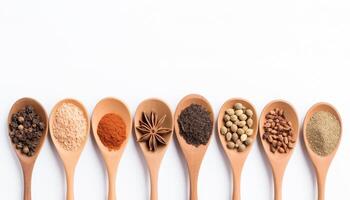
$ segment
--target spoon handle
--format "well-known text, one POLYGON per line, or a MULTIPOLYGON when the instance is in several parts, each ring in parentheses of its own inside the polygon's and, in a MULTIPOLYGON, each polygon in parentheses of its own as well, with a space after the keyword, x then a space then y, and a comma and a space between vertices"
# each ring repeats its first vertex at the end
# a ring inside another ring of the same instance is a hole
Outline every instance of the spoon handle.
POLYGON ((67 185, 66 200, 74 200, 74 168, 66 168, 66 177, 67 185))
POLYGON ((282 185, 284 170, 280 171, 277 172, 275 170, 273 174, 274 180, 274 199, 277 200, 282 200, 282 185))
POLYGON ((190 169, 189 167, 190 184, 190 200, 196 200, 198 199, 197 192, 197 186, 199 171, 199 167, 191 167, 190 169))
POLYGON ((150 200, 157 200, 158 198, 158 170, 159 169, 154 168, 150 169, 150 175, 151 185, 151 189, 150 200))
POLYGON ((325 169, 322 174, 321 170, 317 169, 316 171, 317 175, 317 179, 318 193, 318 200, 324 200, 325 198, 325 184, 326 180, 327 172, 325 169))
POLYGON ((108 178, 108 200, 116 200, 116 190, 115 192, 116 184, 116 166, 109 166, 108 168, 107 166, 108 178))
POLYGON ((240 187, 241 171, 241 167, 235 167, 237 168, 232 167, 233 181, 233 194, 232 199, 235 200, 240 200, 240 187))
POLYGON ((32 177, 33 165, 29 166, 23 167, 24 185, 24 194, 23 199, 26 200, 31 200, 31 181, 32 177))

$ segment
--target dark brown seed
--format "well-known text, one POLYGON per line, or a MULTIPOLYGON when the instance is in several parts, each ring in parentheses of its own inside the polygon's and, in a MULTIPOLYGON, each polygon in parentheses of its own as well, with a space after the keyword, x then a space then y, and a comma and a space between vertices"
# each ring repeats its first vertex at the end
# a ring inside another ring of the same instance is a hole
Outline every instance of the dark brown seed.
POLYGON ((212 122, 210 118, 210 113, 202 106, 198 104, 192 104, 186 108, 181 112, 179 117, 178 120, 178 124, 180 128, 180 135, 185 139, 186 143, 193 145, 196 147, 207 144, 212 133, 212 122))
POLYGON ((17 149, 21 151, 24 155, 31 156, 33 155, 42 135, 45 128, 45 123, 41 121, 40 116, 36 112, 32 106, 26 106, 20 110, 16 113, 12 115, 11 120, 9 124, 10 133, 9 134, 11 138, 12 143, 16 146, 17 149))

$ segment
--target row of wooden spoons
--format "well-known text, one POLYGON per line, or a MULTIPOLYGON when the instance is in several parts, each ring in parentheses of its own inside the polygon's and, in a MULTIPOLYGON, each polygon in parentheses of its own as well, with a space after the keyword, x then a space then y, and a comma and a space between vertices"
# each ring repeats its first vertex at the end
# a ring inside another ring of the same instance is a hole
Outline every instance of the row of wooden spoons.
MULTIPOLYGON (((108 174, 109 184, 108 199, 112 200, 116 199, 115 188, 115 180, 118 164, 128 140, 132 127, 132 119, 128 108, 122 101, 112 98, 105 98, 96 105, 91 118, 91 127, 93 136, 104 160, 108 174), (99 122, 104 115, 110 113, 116 113, 126 122, 127 137, 118 151, 111 151, 102 144, 97 133, 97 127, 99 122)), ((295 110, 289 103, 280 100, 274 101, 265 106, 261 114, 259 123, 256 111, 253 105, 246 100, 237 98, 226 101, 221 108, 218 116, 217 125, 217 132, 224 151, 231 164, 234 184, 232 199, 236 200, 240 200, 240 178, 244 163, 252 147, 250 144, 244 152, 231 151, 227 148, 225 139, 220 136, 219 130, 223 123, 222 119, 226 110, 237 103, 241 103, 254 112, 253 122, 253 134, 252 139, 255 140, 259 128, 260 137, 264 150, 269 161, 273 172, 275 189, 275 200, 281 200, 282 196, 281 192, 282 182, 282 178, 289 159, 293 151, 286 154, 275 154, 271 153, 269 145, 261 138, 264 133, 262 126, 265 120, 264 116, 271 110, 275 108, 280 108, 284 110, 287 118, 292 122, 294 139, 297 140, 299 136, 299 121, 295 110)), ((149 99, 142 102, 137 108, 134 119, 134 124, 139 121, 143 112, 147 112, 154 111, 162 115, 168 116, 163 125, 174 130, 188 167, 190 183, 190 200, 197 200, 197 181, 201 164, 209 143, 196 147, 187 143, 179 133, 179 128, 178 123, 175 123, 182 110, 192 104, 198 104, 206 108, 209 113, 214 128, 214 113, 209 103, 203 96, 192 94, 183 98, 177 106, 174 118, 170 108, 167 104, 158 99, 149 99)), ((24 98, 17 101, 13 106, 10 111, 8 120, 10 121, 12 115, 25 106, 32 105, 39 115, 48 125, 35 154, 31 157, 27 157, 14 147, 14 148, 22 166, 24 178, 24 200, 31 200, 31 177, 34 164, 49 130, 54 119, 54 115, 51 114, 49 119, 44 108, 36 100, 29 98, 24 98)), ((74 200, 73 188, 74 170, 84 146, 82 144, 79 149, 74 151, 68 151, 62 148, 55 139, 50 131, 53 143, 63 163, 65 169, 67 184, 66 200, 74 200)), ((150 200, 157 200, 157 191, 158 173, 161 162, 168 145, 162 146, 155 152, 149 151, 145 145, 138 143, 148 166, 151 179, 151 185, 150 200)), ((305 142, 306 149, 315 168, 317 176, 319 200, 324 200, 325 179, 328 168, 337 150, 325 157, 319 156, 310 149, 307 142, 305 142)), ((319 111, 326 111, 332 113, 341 122, 340 116, 334 107, 326 103, 318 103, 311 108, 305 116, 303 130, 313 114, 319 111)), ((72 99, 65 99, 56 104, 52 111, 53 114, 59 106, 64 103, 71 103, 79 107, 84 113, 86 119, 89 119, 89 114, 81 103, 72 99)), ((172 134, 166 138, 168 144, 172 138, 172 134)), ((141 137, 135 129, 134 131, 136 138, 141 137)), ((90 123, 88 123, 86 131, 90 131, 90 123)), ((83 144, 85 144, 88 137, 88 132, 87 136, 83 144)))

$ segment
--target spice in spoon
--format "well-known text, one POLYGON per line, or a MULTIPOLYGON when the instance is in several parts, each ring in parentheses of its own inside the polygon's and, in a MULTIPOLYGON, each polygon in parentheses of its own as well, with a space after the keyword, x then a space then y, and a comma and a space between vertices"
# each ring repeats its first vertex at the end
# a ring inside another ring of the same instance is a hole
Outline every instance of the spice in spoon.
POLYGON ((336 117, 332 114, 324 111, 320 111, 313 114, 306 126, 306 135, 307 141, 310 146, 312 151, 321 156, 326 156, 332 153, 336 148, 340 140, 341 133, 341 129, 340 124, 336 117))
POLYGON ((185 108, 180 114, 178 119, 179 131, 180 135, 185 139, 186 143, 197 147, 200 145, 206 145, 210 138, 212 131, 212 121, 210 117, 210 113, 208 112, 206 108, 198 104, 192 104, 185 108))
POLYGON ((296 141, 293 134, 291 121, 288 120, 283 109, 277 108, 275 108, 265 115, 265 121, 263 126, 264 130, 263 139, 270 144, 270 151, 273 153, 277 152, 282 153, 287 153, 292 149, 294 148, 294 145, 296 141))
POLYGON ((102 117, 98 124, 97 133, 103 145, 107 147, 110 151, 113 150, 118 150, 126 139, 126 125, 122 118, 118 115, 113 113, 108 113, 102 117))
POLYGON ((74 151, 78 149, 84 142, 87 136, 87 120, 82 109, 77 106, 71 103, 64 103, 59 106, 56 110, 54 114, 54 118, 52 126, 54 128, 52 129, 54 137, 59 144, 62 148, 68 151, 74 151))
POLYGON ((220 130, 220 132, 226 140, 227 144, 227 148, 232 150, 237 149, 238 152, 243 152, 253 141, 252 137, 254 132, 252 128, 253 126, 253 120, 252 118, 254 113, 251 109, 247 109, 242 103, 236 103, 233 107, 226 110, 222 120, 224 122, 220 130))
POLYGON ((9 125, 10 132, 9 133, 12 142, 21 153, 27 156, 31 157, 35 153, 36 149, 40 142, 40 140, 43 135, 46 124, 42 120, 40 116, 36 113, 35 109, 31 106, 25 106, 19 111, 12 115, 10 124, 9 125))
POLYGON ((135 128, 143 135, 138 139, 138 142, 144 142, 148 144, 148 147, 149 151, 155 151, 158 149, 158 145, 166 145, 167 143, 166 138, 165 140, 164 136, 171 133, 171 129, 163 126, 163 124, 166 118, 166 115, 163 115, 159 120, 157 113, 151 111, 149 115, 148 115, 144 112, 143 111, 141 120, 139 120, 139 124, 140 125, 135 128))

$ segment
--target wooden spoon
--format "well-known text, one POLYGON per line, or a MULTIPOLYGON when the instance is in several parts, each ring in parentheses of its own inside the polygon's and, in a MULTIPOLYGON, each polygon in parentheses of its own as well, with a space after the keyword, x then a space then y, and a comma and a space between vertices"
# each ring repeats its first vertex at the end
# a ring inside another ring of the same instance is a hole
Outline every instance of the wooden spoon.
POLYGON ((294 148, 287 153, 282 154, 277 152, 273 154, 270 150, 270 146, 267 141, 263 140, 265 117, 267 113, 276 108, 283 109, 287 120, 291 121, 292 125, 293 138, 296 142, 299 137, 299 124, 297 115, 295 110, 288 102, 280 100, 275 100, 277 101, 273 101, 266 105, 261 114, 259 124, 259 129, 260 137, 264 150, 272 168, 274 179, 274 190, 275 200, 282 200, 282 181, 285 169, 297 143, 294 144, 294 148))
POLYGON ((170 134, 162 135, 166 141, 166 145, 158 145, 157 150, 155 151, 149 151, 148 143, 142 142, 137 142, 141 150, 147 163, 150 175, 151 187, 150 200, 157 200, 158 198, 157 186, 158 180, 158 174, 161 162, 164 155, 170 143, 172 138, 173 124, 173 116, 171 111, 169 107, 166 103, 161 100, 152 98, 154 99, 148 99, 140 103, 136 111, 134 119, 134 131, 136 139, 138 141, 143 134, 139 132, 136 128, 139 124, 139 122, 142 118, 143 112, 148 115, 152 111, 158 114, 158 119, 165 115, 166 117, 162 127, 171 129, 170 134))
POLYGON ((179 143, 181 149, 183 153, 188 166, 190 182, 190 200, 198 200, 197 191, 197 183, 200 167, 204 156, 210 142, 210 138, 206 145, 201 145, 197 147, 190 144, 186 143, 185 139, 180 135, 180 130, 178 122, 178 118, 183 110, 192 104, 198 104, 204 107, 210 114, 210 118, 212 122, 212 128, 214 125, 214 116, 212 108, 207 100, 202 96, 194 94, 189 95, 184 97, 179 103, 176 109, 175 116, 175 129, 176 137, 179 143))
POLYGON ((312 116, 317 112, 321 111, 325 111, 330 113, 336 117, 339 122, 341 130, 339 131, 342 131, 342 127, 341 118, 339 114, 335 108, 331 105, 327 103, 317 103, 310 108, 305 117, 303 127, 303 136, 306 149, 315 169, 317 178, 318 190, 318 199, 320 200, 324 200, 325 198, 325 183, 328 170, 331 163, 336 153, 339 146, 340 141, 340 137, 336 148, 333 152, 326 156, 320 156, 314 152, 312 150, 307 140, 306 135, 306 127, 312 116))
POLYGON ((8 124, 10 124, 12 120, 11 119, 13 114, 19 111, 26 106, 32 106, 45 124, 45 130, 43 131, 43 135, 41 136, 40 141, 37 147, 36 148, 35 153, 30 157, 27 156, 22 154, 20 150, 17 149, 15 144, 11 143, 16 153, 22 167, 23 174, 24 178, 24 186, 23 199, 26 200, 31 200, 31 185, 32 173, 35 162, 40 152, 46 138, 48 130, 48 118, 45 110, 40 103, 33 99, 29 98, 24 98, 17 100, 12 107, 9 113, 8 118, 8 124))
POLYGON ((66 199, 69 200, 73 200, 74 198, 74 173, 75 167, 79 159, 81 153, 86 143, 88 138, 88 134, 90 125, 88 112, 87 111, 83 105, 78 101, 73 99, 64 99, 57 103, 52 110, 50 116, 49 121, 49 125, 50 135, 53 143, 63 163, 66 175, 67 185, 66 199), (86 130, 86 134, 85 141, 83 141, 78 150, 70 151, 65 150, 62 146, 56 139, 53 132, 53 123, 55 119, 55 115, 58 108, 65 103, 69 103, 73 104, 81 109, 86 119, 86 126, 87 124, 86 130))
POLYGON ((131 116, 128 107, 121 101, 117 99, 111 98, 105 98, 100 101, 95 107, 92 116, 91 121, 92 129, 92 133, 103 158, 107 169, 109 183, 108 196, 108 200, 115 200, 116 198, 115 185, 116 173, 118 165, 125 148, 128 141, 131 129, 131 116), (99 137, 97 133, 98 124, 103 116, 110 113, 114 113, 122 118, 126 125, 126 139, 118 150, 110 150, 105 146, 104 146, 99 137))
POLYGON ((230 162, 234 181, 234 185, 232 199, 235 200, 240 200, 240 179, 243 166, 248 155, 251 150, 253 143, 248 146, 243 152, 238 152, 237 149, 232 150, 227 147, 227 142, 224 136, 220 132, 221 127, 225 124, 223 120, 226 110, 233 107, 236 103, 241 103, 248 109, 253 110, 253 125, 252 130, 253 128, 253 134, 250 138, 255 141, 257 133, 258 121, 257 114, 255 109, 253 105, 248 101, 244 99, 237 98, 233 98, 226 101, 222 106, 219 112, 217 123, 217 131, 219 139, 226 154, 230 162))

